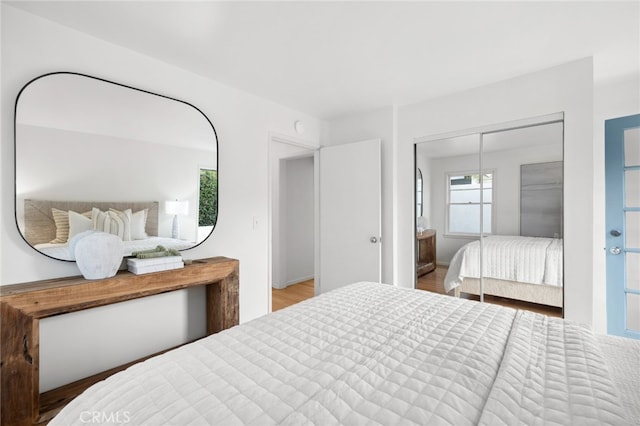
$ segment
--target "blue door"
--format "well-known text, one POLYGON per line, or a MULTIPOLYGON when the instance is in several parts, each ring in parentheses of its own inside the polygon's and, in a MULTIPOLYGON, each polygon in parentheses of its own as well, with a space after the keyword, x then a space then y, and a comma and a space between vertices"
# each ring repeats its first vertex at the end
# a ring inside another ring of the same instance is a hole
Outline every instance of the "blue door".
POLYGON ((640 339, 640 114, 605 121, 605 159, 606 191, 607 309, 608 334, 612 334, 640 339))

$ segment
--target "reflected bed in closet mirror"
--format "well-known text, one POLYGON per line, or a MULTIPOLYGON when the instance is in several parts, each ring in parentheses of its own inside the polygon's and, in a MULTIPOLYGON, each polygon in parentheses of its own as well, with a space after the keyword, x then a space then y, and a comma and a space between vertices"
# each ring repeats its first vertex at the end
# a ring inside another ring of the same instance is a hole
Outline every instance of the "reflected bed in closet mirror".
POLYGON ((132 219, 139 219, 143 211, 147 213, 145 227, 135 238, 122 238, 126 248, 125 257, 130 251, 160 245, 181 250, 197 246, 210 235, 217 219, 217 177, 218 156, 216 132, 210 120, 193 105, 176 99, 97 78, 75 73, 61 72, 40 76, 27 83, 17 97, 15 121, 16 219, 18 229, 27 243, 41 253, 56 259, 69 260, 73 258, 66 246, 68 239, 57 237, 56 217, 61 215, 68 222, 69 210, 77 221, 86 223, 94 207, 106 214, 111 209, 120 212, 131 210, 132 219), (178 217, 180 233, 171 239, 174 216, 163 207, 167 200, 181 200, 190 206, 188 213, 178 217))
POLYGON ((482 293, 484 294, 562 308, 563 304, 563 241, 557 238, 511 236, 487 236, 482 239, 466 244, 453 256, 444 280, 444 287, 447 292, 454 290, 457 297, 462 293, 480 295, 480 279, 482 275, 482 293), (483 265, 481 275, 480 271, 481 260, 483 265), (479 251, 482 246, 482 255, 479 251))

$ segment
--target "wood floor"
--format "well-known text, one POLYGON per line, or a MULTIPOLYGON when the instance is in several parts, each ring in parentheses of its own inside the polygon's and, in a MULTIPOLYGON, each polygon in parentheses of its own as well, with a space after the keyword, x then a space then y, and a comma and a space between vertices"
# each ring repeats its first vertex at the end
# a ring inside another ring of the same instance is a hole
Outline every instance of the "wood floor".
MULTIPOLYGON (((312 279, 297 284, 291 285, 284 289, 272 289, 272 311, 276 311, 314 296, 314 280, 312 279)), ((531 311, 551 316, 562 317, 562 312, 560 308, 553 307, 491 296, 485 296, 485 302, 531 311)), ((435 292, 435 293, 446 294, 444 287, 444 279, 447 271, 446 267, 438 266, 435 270, 419 278, 417 284, 418 289, 435 292)), ((478 300, 478 296, 463 294, 463 297, 470 299, 478 300)))
POLYGON ((272 311, 276 311, 314 296, 314 280, 312 279, 296 284, 291 285, 283 289, 272 289, 272 311))

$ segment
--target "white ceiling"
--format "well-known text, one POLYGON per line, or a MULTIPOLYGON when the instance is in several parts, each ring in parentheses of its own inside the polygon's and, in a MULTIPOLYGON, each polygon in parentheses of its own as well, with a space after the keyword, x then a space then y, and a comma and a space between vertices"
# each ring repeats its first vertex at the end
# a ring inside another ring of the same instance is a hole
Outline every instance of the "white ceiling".
POLYGON ((626 77, 640 71, 640 5, 639 1, 565 2, 457 2, 344 1, 340 2, 306 1, 265 2, 211 1, 98 1, 42 2, 18 1, 7 3, 97 37, 179 66, 215 80, 323 119, 394 104, 407 104, 483 85, 590 56, 595 56, 595 78, 599 81, 626 77))

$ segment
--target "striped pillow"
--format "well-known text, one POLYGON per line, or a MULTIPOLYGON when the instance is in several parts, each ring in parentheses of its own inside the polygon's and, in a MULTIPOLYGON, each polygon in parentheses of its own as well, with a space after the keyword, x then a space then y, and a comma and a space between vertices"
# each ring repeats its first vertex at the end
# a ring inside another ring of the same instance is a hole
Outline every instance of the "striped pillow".
POLYGON ((69 234, 69 226, 68 211, 63 211, 52 207, 52 215, 55 223, 56 231, 56 235, 55 239, 51 240, 50 243, 57 244, 62 244, 67 242, 69 234))
MULTIPOLYGON (((111 216, 116 215, 122 221, 123 231, 123 236, 120 238, 124 241, 132 241, 132 209, 127 209, 123 211, 115 210, 117 209, 110 208, 109 213, 111 216)), ((117 222, 120 223, 120 221, 117 222)))
POLYGON ((131 217, 131 210, 129 209, 124 212, 112 211, 108 211, 104 212, 94 207, 92 210, 92 223, 94 231, 109 233, 117 236, 124 241, 130 241, 131 239, 130 227, 131 217))
MULTIPOLYGON (((70 213, 80 214, 72 211, 65 211, 54 208, 52 208, 52 215, 55 223, 56 231, 56 238, 50 241, 50 243, 57 244, 63 244, 68 242, 70 231, 70 224, 69 217, 70 213)), ((81 214, 83 216, 87 218, 91 218, 91 213, 93 213, 89 211, 81 214)))

